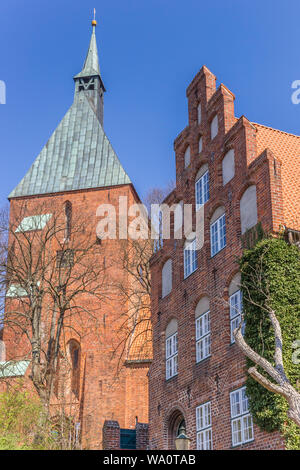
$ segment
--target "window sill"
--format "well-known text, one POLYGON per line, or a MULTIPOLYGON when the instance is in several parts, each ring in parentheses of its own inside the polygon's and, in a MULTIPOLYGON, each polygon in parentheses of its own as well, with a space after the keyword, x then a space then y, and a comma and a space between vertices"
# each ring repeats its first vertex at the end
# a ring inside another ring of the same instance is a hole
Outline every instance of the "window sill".
POLYGON ((196 212, 197 212, 203 207, 204 207, 207 202, 209 202, 209 198, 204 204, 197 206, 196 207, 196 212))
POLYGON ((185 281, 187 279, 198 270, 198 266, 194 271, 190 273, 186 276, 185 276, 183 280, 185 281))
POLYGON ((211 259, 215 257, 216 256, 225 249, 227 245, 224 246, 224 247, 213 255, 211 253, 211 259))
POLYGON ((255 438, 254 438, 250 440, 239 444, 233 445, 230 447, 233 449, 235 449, 239 447, 244 447, 249 444, 255 441, 255 438))
POLYGON ((196 366, 197 366, 203 363, 208 360, 212 357, 212 354, 211 354, 206 357, 197 362, 196 360, 196 366))
POLYGON ((166 383, 170 383, 171 380, 177 378, 178 376, 178 372, 177 374, 169 378, 166 378, 165 381, 166 383))
POLYGON ((163 296, 159 297, 159 300, 162 301, 163 301, 169 297, 172 292, 173 288, 169 293, 163 296))

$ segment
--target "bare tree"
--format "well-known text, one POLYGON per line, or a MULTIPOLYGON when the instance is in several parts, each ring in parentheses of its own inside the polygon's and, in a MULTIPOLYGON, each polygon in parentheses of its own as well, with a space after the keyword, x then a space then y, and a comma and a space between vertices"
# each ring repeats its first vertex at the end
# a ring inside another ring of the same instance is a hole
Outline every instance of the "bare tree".
POLYGON ((127 275, 126 280, 116 281, 114 284, 115 291, 117 296, 122 299, 125 307, 121 315, 121 321, 118 328, 117 343, 115 349, 115 354, 118 354, 120 365, 123 360, 138 359, 152 359, 152 336, 150 296, 151 292, 151 279, 149 261, 153 253, 153 244, 151 240, 128 240, 124 240, 120 247, 119 257, 123 270, 127 275))
POLYGON ((4 251, 6 251, 0 259, 0 292, 2 292, 2 309, 5 304, 4 327, 10 342, 15 348, 15 359, 26 358, 30 359, 31 374, 30 378, 45 408, 49 410, 50 399, 53 393, 59 361, 67 360, 66 343, 67 329, 80 337, 88 327, 97 323, 97 317, 102 301, 105 297, 105 268, 95 254, 97 240, 95 232, 88 219, 81 215, 72 216, 72 220, 66 220, 66 211, 53 208, 50 215, 43 204, 34 206, 34 213, 38 216, 28 217, 28 208, 23 203, 13 208, 9 223, 4 216, 0 218, 0 238, 7 241, 4 251))
POLYGON ((175 189, 176 185, 175 181, 171 180, 170 180, 168 184, 164 187, 156 187, 150 188, 145 197, 144 203, 148 211, 150 217, 151 209, 151 205, 154 204, 161 204, 168 195, 175 189))
MULTIPOLYGON (((152 357, 152 336, 151 313, 151 277, 149 261, 155 250, 155 240, 151 240, 151 223, 149 219, 149 226, 148 239, 131 240, 130 238, 121 242, 118 263, 119 261, 126 276, 123 280, 114 282, 113 287, 117 295, 122 297, 125 307, 124 311, 121 315, 121 323, 118 328, 117 342, 114 353, 119 355, 119 365, 125 359, 139 359, 150 360, 152 357)), ((151 217, 151 204, 161 204, 170 192, 174 189, 175 185, 172 180, 165 188, 154 187, 150 189, 146 195, 144 202, 148 212, 149 218, 151 217)))
POLYGON ((284 346, 282 336, 282 332, 280 324, 272 305, 271 295, 268 283, 264 275, 263 262, 263 258, 264 254, 262 254, 260 261, 256 266, 250 266, 251 272, 250 277, 250 285, 260 294, 263 299, 263 303, 259 303, 254 300, 250 290, 249 285, 243 284, 243 304, 249 303, 266 312, 271 323, 274 333, 274 366, 266 359, 251 348, 246 342, 242 334, 242 322, 233 332, 236 343, 246 357, 250 359, 255 365, 249 368, 248 372, 251 377, 268 390, 284 397, 289 404, 288 417, 300 427, 300 393, 293 387, 288 378, 284 368, 283 357, 283 350, 284 346), (261 367, 268 376, 267 378, 258 371, 257 367, 261 367))

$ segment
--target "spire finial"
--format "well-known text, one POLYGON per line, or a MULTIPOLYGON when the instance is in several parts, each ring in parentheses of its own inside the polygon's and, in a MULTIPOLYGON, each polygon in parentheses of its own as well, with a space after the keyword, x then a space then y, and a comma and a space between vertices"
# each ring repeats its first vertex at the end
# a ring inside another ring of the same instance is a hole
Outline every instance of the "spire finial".
POLYGON ((92 25, 93 27, 97 26, 96 15, 96 10, 94 7, 94 17, 92 21, 92 25))

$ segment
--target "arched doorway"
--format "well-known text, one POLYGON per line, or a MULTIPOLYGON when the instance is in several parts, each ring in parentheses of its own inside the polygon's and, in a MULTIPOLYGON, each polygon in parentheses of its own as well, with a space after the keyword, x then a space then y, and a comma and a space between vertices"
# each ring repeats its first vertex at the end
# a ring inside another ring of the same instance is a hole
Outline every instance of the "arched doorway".
POLYGON ((186 422, 183 413, 179 410, 175 410, 170 416, 169 420, 168 421, 168 449, 173 450, 171 449, 176 449, 175 445, 175 441, 176 437, 181 433, 179 432, 184 430, 185 434, 186 432, 186 422))

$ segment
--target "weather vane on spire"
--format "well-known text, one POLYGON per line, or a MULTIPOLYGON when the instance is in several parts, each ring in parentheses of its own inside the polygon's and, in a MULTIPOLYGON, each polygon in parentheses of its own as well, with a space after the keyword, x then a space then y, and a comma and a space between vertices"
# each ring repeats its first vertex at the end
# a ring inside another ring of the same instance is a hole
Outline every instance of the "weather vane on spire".
POLYGON ((94 17, 92 21, 92 26, 94 26, 92 27, 97 26, 96 15, 96 10, 94 7, 94 17))

